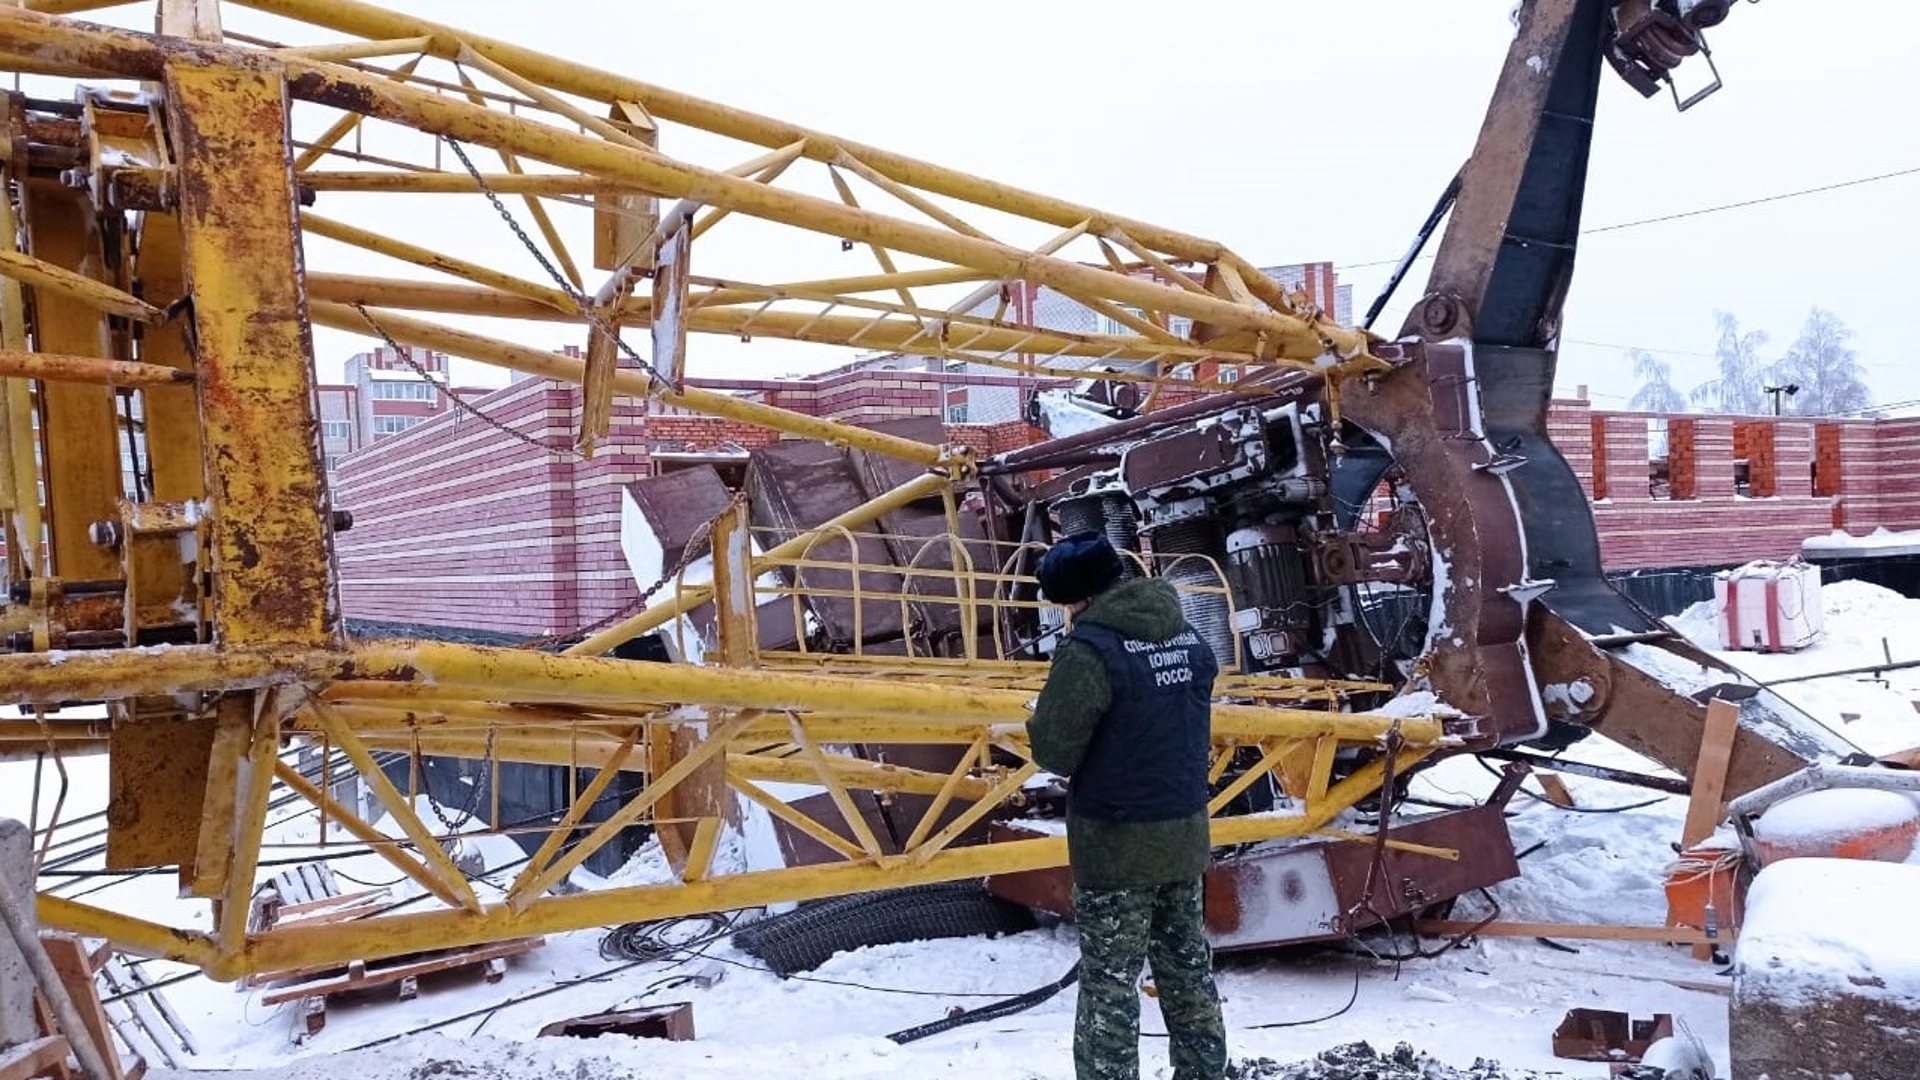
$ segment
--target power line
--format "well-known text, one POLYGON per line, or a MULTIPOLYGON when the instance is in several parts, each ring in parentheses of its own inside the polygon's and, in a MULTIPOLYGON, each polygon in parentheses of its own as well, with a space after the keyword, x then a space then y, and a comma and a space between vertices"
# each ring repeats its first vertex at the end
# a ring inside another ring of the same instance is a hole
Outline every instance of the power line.
POLYGON ((1765 204, 1893 179, 1920 173, 1920 166, 1885 173, 1735 202, 1583 230, 1583 234, 1595 234, 1666 222, 1765 204))
MULTIPOLYGON (((1920 165, 1890 172, 1733 202, 1714 205, 1668 214, 1582 229, 1579 234, 1584 236, 1617 231, 1772 203, 1920 174, 1920 165)), ((1402 257, 1336 265, 1346 270, 1398 265, 1402 257)), ((1431 260, 1434 254, 1420 256, 1420 261, 1431 260)))

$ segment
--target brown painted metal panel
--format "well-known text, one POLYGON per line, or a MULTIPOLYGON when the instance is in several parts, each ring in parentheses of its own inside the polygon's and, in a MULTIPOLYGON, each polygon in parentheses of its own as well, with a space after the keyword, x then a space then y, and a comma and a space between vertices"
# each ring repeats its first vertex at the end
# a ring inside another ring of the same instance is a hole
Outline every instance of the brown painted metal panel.
MULTIPOLYGON (((783 537, 821 524, 869 500, 869 495, 845 450, 821 443, 790 441, 753 453, 748 480, 754 525, 779 529, 783 537)), ((846 597, 814 595, 808 601, 832 642, 849 646, 857 637, 868 642, 897 638, 902 632, 902 614, 897 598, 863 602, 856 632, 855 601, 846 597)), ((903 586, 899 574, 883 569, 893 563, 886 545, 877 539, 857 540, 861 589, 897 597, 903 586)), ((798 584, 810 591, 851 591, 854 575, 843 569, 807 568, 797 571, 798 584)), ((847 539, 831 539, 814 546, 808 557, 821 562, 845 562, 856 556, 847 539)))

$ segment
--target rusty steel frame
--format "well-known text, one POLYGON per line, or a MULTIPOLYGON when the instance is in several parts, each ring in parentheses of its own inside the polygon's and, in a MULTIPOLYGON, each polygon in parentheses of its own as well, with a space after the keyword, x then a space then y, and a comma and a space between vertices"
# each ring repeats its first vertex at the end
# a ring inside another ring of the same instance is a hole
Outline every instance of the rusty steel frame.
MULTIPOLYGON (((0 746, 116 747, 151 724, 197 725, 207 749, 177 751, 204 781, 153 809, 123 842, 176 843, 183 883, 218 912, 212 931, 193 931, 43 894, 44 923, 201 966, 219 979, 621 922, 1063 865, 1060 838, 963 847, 963 833, 1014 804, 1035 772, 1021 723, 1044 668, 1027 661, 759 653, 753 631, 757 578, 918 499, 954 496, 977 472, 968 447, 930 445, 732 398, 624 366, 599 383, 610 391, 916 462, 926 473, 824 524, 750 554, 744 520, 716 528, 716 573, 560 654, 343 638, 313 396, 312 326, 378 335, 518 371, 592 386, 606 328, 648 329, 654 299, 631 288, 676 228, 693 242, 735 216, 870 247, 878 273, 757 284, 734 275, 690 278, 687 331, 895 350, 1044 372, 1051 357, 1135 364, 1105 377, 1172 386, 1175 368, 1203 360, 1314 372, 1333 401, 1346 381, 1391 370, 1390 355, 1215 242, 1018 189, 349 0, 241 0, 351 40, 316 46, 244 47, 222 32, 215 0, 160 3, 157 37, 63 18, 107 3, 40 0, 0 11, 0 67, 96 80, 139 80, 157 92, 150 112, 99 104, 148 140, 141 160, 98 159, 80 191, 31 174, 32 160, 8 160, 0 178, 26 192, 26 248, 0 250, 5 505, 15 575, 38 583, 121 578, 140 611, 177 596, 200 609, 196 641, 171 647, 0 655, 4 703, 104 702, 112 723, 0 724, 0 746), (372 756, 384 749, 596 770, 518 881, 484 896, 372 756), (444 907, 358 923, 246 931, 269 791, 276 780, 320 809, 322 820, 390 862, 444 907), (303 193, 488 193, 522 196, 566 282, 538 281, 299 207, 303 193), (714 865, 717 838, 735 807, 753 804, 837 854, 827 865, 759 870, 714 865), (547 892, 626 826, 654 825, 679 880, 563 896, 547 892), (607 226, 653 223, 597 290, 585 287, 549 210, 584 197, 607 226), (401 827, 389 836, 276 759, 289 739, 344 751, 401 827), (709 664, 650 664, 601 658, 615 645, 670 623, 718 597, 719 649, 709 664), (120 432, 106 421, 107 385, 136 387, 167 440, 143 505, 118 474, 120 432), (1014 284, 1050 287, 1134 332, 1073 335, 977 312, 1014 284), (579 323, 589 363, 400 313, 404 310, 579 323), (418 132, 420 159, 391 174, 329 170, 339 142, 368 116, 418 132), (306 238, 343 242, 455 283, 306 272, 306 238), (932 797, 904 844, 881 840, 853 805, 855 791, 932 797), (140 298, 126 269, 102 278, 97 222, 140 210, 140 298), (678 129, 718 133, 766 149, 752 161, 713 168, 671 156, 678 129), (866 742, 955 747, 952 768, 910 768, 867 760, 845 748, 866 742), (478 177, 438 167, 440 138, 494 151, 507 173, 478 177), (623 771, 645 777, 610 820, 585 827, 585 812, 623 771), (768 794, 766 783, 809 783, 832 796, 819 818, 768 794), (296 147, 287 120, 319 107, 341 113, 317 141, 296 147), (150 537, 163 535, 202 561, 156 578, 150 537), (788 169, 826 166, 838 200, 800 194, 788 169), (999 240, 968 223, 969 207, 1035 232, 999 240), (874 211, 856 181, 914 211, 909 219, 874 211), (1168 315, 1191 319, 1198 337, 1165 329, 1168 315), (429 64, 453 64, 453 82, 421 74, 429 64), (21 419, 42 410, 41 446, 21 419)), ((1315 834, 1378 787, 1395 744, 1398 770, 1460 742, 1448 717, 1391 717, 1348 711, 1347 698, 1381 685, 1228 676, 1213 718, 1218 770, 1242 747, 1261 747, 1260 763, 1220 800, 1272 773, 1299 813, 1213 819, 1217 845, 1315 834), (1372 751, 1373 761, 1336 777, 1336 750, 1372 751)), ((962 626, 990 626, 996 607, 973 599, 974 586, 1011 581, 948 537, 962 626)))

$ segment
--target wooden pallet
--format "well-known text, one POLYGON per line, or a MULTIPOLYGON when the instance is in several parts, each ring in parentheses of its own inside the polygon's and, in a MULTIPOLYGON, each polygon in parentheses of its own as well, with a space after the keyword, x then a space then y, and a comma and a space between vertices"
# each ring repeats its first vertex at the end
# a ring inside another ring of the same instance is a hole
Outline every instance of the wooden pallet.
MULTIPOLYGON (((261 997, 265 1006, 300 1001, 307 1035, 317 1034, 326 1024, 326 1000, 335 996, 390 985, 396 986, 399 1000, 411 1000, 418 992, 418 982, 421 976, 474 967, 484 968, 486 982, 497 982, 504 977, 506 959, 543 946, 544 938, 528 938, 437 953, 400 957, 376 967, 356 960, 341 973, 277 988, 261 997)), ((283 973, 261 977, 265 979, 296 977, 283 973)))
POLYGON ((0 1080, 33 1080, 40 1077, 58 1077, 63 1079, 70 1074, 65 1063, 71 1050, 67 1040, 60 1035, 49 1035, 30 1041, 0 1052, 0 1080))

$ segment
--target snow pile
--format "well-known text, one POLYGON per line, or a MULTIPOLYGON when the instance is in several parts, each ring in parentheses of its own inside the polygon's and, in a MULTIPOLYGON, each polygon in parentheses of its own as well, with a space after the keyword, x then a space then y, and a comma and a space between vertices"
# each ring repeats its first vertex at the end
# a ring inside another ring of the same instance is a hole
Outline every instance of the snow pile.
MULTIPOLYGON (((1875 663, 1920 661, 1920 602, 1869 582, 1843 581, 1822 586, 1825 632, 1818 642, 1794 653, 1715 652, 1717 657, 1758 683, 1867 667, 1875 663)), ((1870 754, 1889 754, 1920 746, 1920 668, 1884 672, 1837 675, 1782 684, 1770 691, 1788 704, 1806 712, 1870 754)), ((1723 678, 1655 648, 1636 645, 1625 652, 1626 659, 1683 692, 1691 692, 1723 678)), ((1721 612, 1713 602, 1699 602, 1666 623, 1704 649, 1717 649, 1721 612)))
POLYGON ((1910 824, 1920 816, 1920 805, 1907 795, 1893 791, 1862 789, 1834 789, 1812 792, 1784 801, 1767 810, 1755 824, 1755 834, 1760 840, 1790 844, 1809 843, 1869 831, 1888 829, 1910 824))
POLYGON ((1038 408, 1041 414, 1041 426, 1055 439, 1107 427, 1115 422, 1111 417, 1075 401, 1071 393, 1065 390, 1044 390, 1036 395, 1038 408))
POLYGON ((1877 862, 1806 858, 1779 862, 1762 869, 1750 891, 1735 958, 1738 992, 1792 1006, 1816 1003, 1837 992, 1894 1003, 1906 1009, 1920 1009, 1920 936, 1900 932, 1897 923, 1920 892, 1920 867, 1877 862))
POLYGON ((1801 543, 1802 554, 1820 554, 1833 556, 1869 552, 1879 556, 1920 553, 1920 531, 1893 532, 1882 526, 1865 536, 1854 537, 1843 530, 1836 530, 1825 536, 1807 538, 1801 543))

